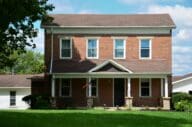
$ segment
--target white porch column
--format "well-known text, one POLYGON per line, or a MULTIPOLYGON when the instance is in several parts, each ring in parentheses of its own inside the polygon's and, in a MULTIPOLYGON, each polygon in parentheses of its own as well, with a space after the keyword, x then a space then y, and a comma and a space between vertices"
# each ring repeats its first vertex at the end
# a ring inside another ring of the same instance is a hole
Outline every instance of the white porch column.
POLYGON ((127 97, 131 97, 131 79, 129 78, 127 78, 127 97))
POLYGON ((89 76, 88 83, 88 96, 91 97, 92 93, 92 89, 91 88, 92 86, 91 82, 91 78, 89 76))
POLYGON ((51 96, 54 97, 55 97, 55 80, 52 76, 51 89, 51 96))
POLYGON ((168 95, 168 80, 166 76, 165 79, 165 87, 164 85, 165 89, 165 96, 167 99, 168 95))

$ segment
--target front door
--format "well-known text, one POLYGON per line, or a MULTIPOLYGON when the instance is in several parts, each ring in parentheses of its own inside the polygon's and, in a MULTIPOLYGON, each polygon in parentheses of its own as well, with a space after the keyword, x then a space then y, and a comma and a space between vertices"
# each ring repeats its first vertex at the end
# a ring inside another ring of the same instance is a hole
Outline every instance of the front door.
POLYGON ((114 79, 114 106, 118 106, 116 105, 120 106, 124 106, 125 103, 124 98, 125 98, 124 93, 124 79, 114 79))

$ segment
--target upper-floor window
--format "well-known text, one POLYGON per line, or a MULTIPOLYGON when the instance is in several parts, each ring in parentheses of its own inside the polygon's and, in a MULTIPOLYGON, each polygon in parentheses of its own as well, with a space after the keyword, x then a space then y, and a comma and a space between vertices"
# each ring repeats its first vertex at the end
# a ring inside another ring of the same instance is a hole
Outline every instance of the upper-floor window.
POLYGON ((125 59, 125 40, 123 39, 115 39, 114 42, 114 58, 117 59, 125 59))
POLYGON ((91 38, 87 40, 87 50, 86 53, 87 51, 86 55, 87 53, 87 58, 96 59, 98 58, 98 39, 91 38))
POLYGON ((61 96, 66 97, 70 97, 71 95, 71 90, 72 92, 71 85, 71 80, 69 79, 61 79, 61 96))
POLYGON ((72 42, 70 38, 61 38, 60 41, 60 48, 61 46, 60 57, 63 59, 68 59, 72 58, 72 42))
POLYGON ((140 42, 140 59, 151 59, 151 40, 149 39, 141 39, 140 42))
POLYGON ((150 79, 146 78, 142 78, 144 79, 140 79, 140 96, 143 97, 147 97, 151 96, 151 83, 150 79))

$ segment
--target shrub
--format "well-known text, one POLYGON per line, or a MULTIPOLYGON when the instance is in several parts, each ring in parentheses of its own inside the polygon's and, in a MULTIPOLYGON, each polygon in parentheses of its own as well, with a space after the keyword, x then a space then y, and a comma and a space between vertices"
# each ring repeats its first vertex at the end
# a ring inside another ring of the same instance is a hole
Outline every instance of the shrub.
POLYGON ((182 100, 176 103, 175 104, 174 106, 177 111, 192 111, 192 103, 187 101, 188 100, 182 100))
POLYGON ((190 95, 186 93, 174 93, 172 97, 172 103, 175 104, 178 102, 180 102, 182 100, 186 100, 190 102, 192 102, 192 95, 190 95))
POLYGON ((32 109, 47 109, 51 108, 50 99, 48 96, 44 95, 28 95, 27 97, 26 95, 23 99, 23 101, 28 102, 26 103, 30 104, 32 109))

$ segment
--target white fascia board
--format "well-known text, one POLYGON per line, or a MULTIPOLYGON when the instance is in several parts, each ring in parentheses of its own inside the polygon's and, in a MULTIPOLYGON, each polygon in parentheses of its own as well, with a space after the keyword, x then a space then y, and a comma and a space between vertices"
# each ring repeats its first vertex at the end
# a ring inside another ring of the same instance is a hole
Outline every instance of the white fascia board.
MULTIPOLYGON (((79 28, 74 27, 70 28, 64 28, 58 27, 60 28, 54 28, 53 31, 54 34, 88 34, 86 35, 91 34, 113 34, 111 35, 115 34, 128 35, 126 34, 135 35, 133 34, 142 35, 161 34, 165 35, 170 34, 170 28, 164 27, 166 28, 162 27, 157 28, 155 27, 150 28, 148 27, 136 27, 138 28, 130 27, 132 28, 120 27, 113 28, 109 27, 104 27, 88 28, 83 28, 85 27, 79 28)), ((46 32, 49 33, 51 33, 51 29, 47 28, 46 32)))
POLYGON ((183 81, 185 81, 191 79, 192 79, 192 75, 191 77, 183 78, 183 79, 172 82, 173 85, 177 83, 179 83, 183 81))
MULTIPOLYGON (((123 66, 112 60, 108 60, 99 65, 88 71, 88 72, 92 72, 102 68, 103 67, 110 63, 121 70, 126 71, 130 73, 134 73, 132 71, 128 69, 123 66)), ((114 73, 116 73, 115 71, 114 73)))

